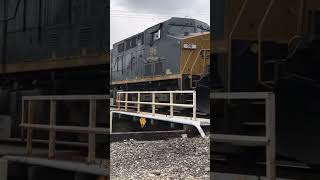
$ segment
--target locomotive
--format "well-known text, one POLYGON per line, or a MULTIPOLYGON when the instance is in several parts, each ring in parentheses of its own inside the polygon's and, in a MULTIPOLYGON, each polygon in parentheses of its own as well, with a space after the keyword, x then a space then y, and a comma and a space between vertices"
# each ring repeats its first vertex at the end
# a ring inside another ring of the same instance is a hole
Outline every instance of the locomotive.
MULTIPOLYGON (((210 27, 205 23, 195 19, 174 17, 170 19, 153 26, 142 32, 114 44, 111 56, 111 97, 115 97, 116 91, 132 91, 136 90, 140 91, 144 91, 188 90, 193 89, 198 92, 197 99, 197 103, 198 111, 208 115, 210 110, 209 105, 209 76, 210 54, 210 27)), ((158 101, 168 101, 168 96, 164 95, 159 97, 158 101)), ((183 102, 188 97, 176 97, 183 102)), ((151 98, 146 96, 140 98, 147 100, 151 98)))
MULTIPOLYGON (((108 15, 109 11, 109 1, 105 0, 100 0, 92 1, 86 0, 82 1, 66 0, 37 0, 33 1, 11 0, 0 0, 0 115, 4 115, 10 117, 10 123, 5 123, 1 122, 4 129, 11 129, 11 133, 3 135, 3 131, 0 131, 1 137, 6 138, 17 138, 21 136, 21 130, 19 126, 21 122, 21 97, 27 95, 59 95, 104 94, 108 93, 109 83, 108 75, 109 71, 109 19, 108 15)), ((59 119, 57 123, 74 124, 81 124, 86 122, 85 111, 83 111, 85 104, 69 106, 61 104, 57 108, 63 112, 59 115, 59 119), (78 113, 84 113, 84 115, 79 117, 78 113)), ((44 121, 48 119, 47 114, 48 104, 37 102, 35 119, 44 121)), ((97 122, 102 126, 107 126, 105 118, 100 117, 107 117, 105 110, 109 104, 105 102, 98 105, 97 109, 104 109, 104 115, 98 115, 97 122)), ((42 138, 41 132, 36 132, 36 138, 42 138)))
MULTIPOLYGON (((277 160, 299 163, 312 168, 317 168, 320 163, 320 158, 318 154, 320 147, 316 140, 319 136, 319 122, 318 103, 320 99, 320 74, 318 70, 319 66, 319 24, 320 20, 319 11, 320 3, 316 0, 285 0, 277 1, 263 0, 259 1, 247 0, 215 0, 213 12, 214 36, 214 43, 212 61, 211 86, 212 92, 274 92, 276 100, 276 144, 277 160)), ((231 100, 224 102, 213 100, 211 108, 215 126, 211 130, 218 134, 229 134, 260 135, 265 133, 263 119, 264 115, 263 106, 259 107, 259 103, 231 100)), ((228 160, 243 167, 243 161, 255 168, 257 162, 261 162, 263 150, 257 148, 234 146, 219 143, 215 143, 211 159, 215 160, 219 155, 224 154, 228 160)))

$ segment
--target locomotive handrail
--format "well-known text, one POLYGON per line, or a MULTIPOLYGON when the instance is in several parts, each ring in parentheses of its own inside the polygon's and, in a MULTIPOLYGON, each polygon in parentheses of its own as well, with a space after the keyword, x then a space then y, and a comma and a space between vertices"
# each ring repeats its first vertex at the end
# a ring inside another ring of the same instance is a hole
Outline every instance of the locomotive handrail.
POLYGON ((264 85, 266 85, 262 80, 262 66, 261 68, 262 62, 262 33, 263 27, 268 16, 275 2, 275 0, 270 0, 270 1, 267 8, 265 13, 259 25, 258 30, 258 63, 257 61, 258 70, 257 74, 258 78, 258 83, 260 83, 264 85))
POLYGON ((22 138, 24 140, 23 129, 27 129, 26 146, 26 154, 27 156, 31 155, 32 151, 32 135, 34 129, 43 130, 49 131, 49 142, 48 159, 54 159, 56 150, 55 146, 56 142, 56 132, 60 132, 81 133, 88 134, 88 163, 94 163, 96 158, 95 156, 96 146, 95 134, 109 134, 110 130, 109 128, 104 128, 96 127, 96 110, 97 100, 107 100, 109 97, 109 95, 51 95, 46 96, 22 96, 22 109, 21 114, 22 114, 20 127, 22 127, 22 138), (87 127, 79 126, 68 126, 56 125, 56 111, 57 101, 68 101, 70 100, 74 100, 89 101, 89 124, 87 127), (35 101, 50 101, 50 119, 49 124, 37 124, 33 123, 34 119, 33 118, 34 111, 32 107, 35 101), (25 112, 25 107, 27 104, 27 112, 25 112), (25 117, 27 115, 26 121, 25 123, 25 117))
POLYGON ((24 96, 23 95, 22 100, 87 100, 94 99, 105 100, 109 99, 109 95, 52 95, 48 96, 44 95, 41 95, 37 96, 24 96))
POLYGON ((181 73, 183 73, 189 61, 191 56, 194 52, 194 50, 190 51, 186 62, 183 67, 181 73))
POLYGON ((185 90, 187 91, 129 91, 125 92, 121 91, 116 93, 116 99, 117 109, 110 110, 110 132, 112 135, 112 124, 113 114, 117 114, 129 116, 134 117, 140 117, 140 121, 142 128, 146 122, 146 119, 156 120, 193 126, 197 129, 199 133, 203 138, 207 138, 207 137, 201 126, 210 126, 210 119, 201 118, 197 118, 196 105, 196 91, 185 90), (184 104, 179 104, 174 101, 174 94, 192 94, 192 103, 189 102, 184 104), (192 108, 192 117, 188 116, 180 115, 174 115, 174 107, 192 108), (156 112, 156 106, 170 106, 170 114, 156 112), (156 100, 156 95, 160 95, 158 94, 162 94, 169 95, 169 101, 167 97, 164 101, 167 103, 161 103, 156 100), (140 106, 141 104, 146 105, 150 105, 152 108, 152 112, 142 111, 140 106), (141 94, 152 94, 152 101, 150 101, 150 96, 146 100, 141 101, 141 94), (134 104, 138 105, 134 107, 128 111, 128 104, 134 104), (136 95, 131 97, 129 101, 129 95, 136 95), (122 104, 120 103, 124 103, 124 109, 122 104), (125 98, 123 101, 123 94, 125 98))
MULTIPOLYGON (((7 12, 6 14, 5 12, 6 17, 5 17, 1 19, 0 18, 0 22, 5 21, 9 21, 15 19, 17 15, 19 7, 20 7, 21 1, 22 0, 18 0, 17 4, 16 2, 15 10, 13 16, 9 17, 7 17, 7 12)), ((9 12, 7 10, 4 11, 9 12)))
POLYGON ((122 103, 134 104, 138 104, 151 105, 166 106, 170 106, 172 105, 176 107, 192 108, 193 108, 193 105, 191 104, 178 104, 162 103, 158 103, 154 102, 156 103, 150 102, 144 102, 128 101, 118 101, 122 103))
POLYGON ((241 17, 243 14, 246 7, 248 3, 248 0, 245 0, 243 3, 239 12, 237 15, 236 19, 228 36, 228 53, 228 62, 227 60, 228 65, 227 74, 228 72, 227 81, 227 91, 230 91, 231 87, 231 67, 232 49, 232 37, 235 30, 238 25, 239 22, 241 17))
POLYGON ((184 94, 189 94, 195 92, 191 90, 181 90, 183 91, 178 90, 176 91, 118 91, 117 94, 138 94, 136 93, 145 94, 150 94, 154 93, 158 94, 162 93, 163 94, 175 93, 184 94))
POLYGON ((266 175, 268 180, 276 180, 276 127, 275 118, 276 120, 275 113, 275 97, 274 93, 270 92, 210 92, 210 99, 215 100, 220 99, 228 100, 233 99, 240 100, 264 100, 265 108, 265 136, 249 136, 243 135, 217 134, 213 134, 211 137, 212 140, 216 142, 233 143, 238 143, 238 144, 251 146, 254 145, 265 146, 266 150, 266 175))
MULTIPOLYGON (((193 76, 192 78, 193 74, 193 70, 195 65, 198 60, 201 53, 202 52, 204 52, 209 51, 209 55, 210 53, 210 49, 200 49, 194 62, 191 68, 190 73, 190 83, 192 88, 192 86, 193 76)), ((204 63, 203 68, 203 72, 201 73, 204 73, 204 68, 206 64, 206 59, 204 56, 204 60, 203 65, 204 63)))
POLYGON ((153 117, 156 114, 155 109, 156 105, 161 106, 169 106, 170 108, 170 116, 173 117, 173 107, 192 108, 193 110, 193 114, 192 118, 195 122, 197 120, 196 115, 196 91, 193 91, 187 90, 185 91, 123 91, 117 92, 116 98, 116 102, 118 110, 120 110, 120 105, 121 103, 125 103, 125 111, 128 111, 128 104, 137 104, 137 113, 142 113, 141 110, 140 106, 141 104, 145 105, 149 105, 152 106, 152 113, 153 117), (192 94, 192 103, 188 104, 180 104, 174 103, 173 98, 174 93, 175 94, 192 94), (164 103, 156 102, 156 94, 169 94, 170 103, 164 103), (152 101, 150 102, 141 101, 141 94, 152 94, 152 101), (129 101, 128 99, 128 95, 130 94, 137 94, 137 101, 129 101), (121 94, 125 94, 125 100, 121 100, 121 94))

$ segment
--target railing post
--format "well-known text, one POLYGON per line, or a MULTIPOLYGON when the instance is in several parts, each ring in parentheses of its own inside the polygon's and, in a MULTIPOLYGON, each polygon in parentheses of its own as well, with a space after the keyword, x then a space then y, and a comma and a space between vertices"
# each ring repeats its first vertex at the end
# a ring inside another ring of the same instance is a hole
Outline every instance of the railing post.
MULTIPOLYGON (((31 127, 27 127, 27 138, 26 151, 26 155, 28 156, 32 154, 32 133, 33 129, 31 127)), ((33 122, 33 113, 32 104, 33 104, 31 100, 29 100, 28 103, 28 118, 27 116, 28 125, 31 125, 33 122)))
MULTIPOLYGON (((22 97, 21 103, 22 102, 21 117, 21 124, 24 124, 25 122, 25 101, 22 97)), ((21 128, 21 139, 23 143, 25 139, 24 135, 25 131, 25 129, 23 128, 21 128)))
POLYGON ((173 92, 170 92, 170 116, 173 117, 173 92))
POLYGON ((138 95, 137 99, 138 97, 137 102, 138 102, 137 107, 137 112, 140 113, 140 97, 141 99, 140 94, 138 91, 138 95))
POLYGON ((53 129, 56 124, 56 101, 54 100, 50 100, 50 128, 51 128, 49 132, 49 152, 48 157, 49 159, 53 159, 55 156, 55 149, 56 137, 56 133, 55 129, 53 129))
POLYGON ((110 123, 110 126, 109 124, 110 128, 110 134, 112 134, 113 130, 112 131, 113 125, 113 113, 114 112, 110 111, 110 121, 109 119, 110 123))
MULTIPOLYGON (((96 101, 100 97, 86 97, 78 99, 81 100, 90 100, 89 121, 89 127, 65 126, 56 126, 56 105, 57 101, 62 100, 74 100, 75 98, 74 96, 65 99, 60 97, 59 98, 48 96, 43 96, 45 97, 35 98, 31 97, 27 98, 23 97, 22 100, 22 114, 23 114, 21 126, 27 130, 26 141, 26 156, 30 156, 32 153, 32 138, 33 130, 35 129, 45 130, 49 132, 49 137, 48 158, 51 159, 55 157, 56 149, 55 147, 56 143, 56 131, 78 133, 88 133, 88 156, 87 160, 90 164, 95 162, 96 144, 96 134, 107 134, 109 129, 105 128, 96 128, 96 105, 97 107, 96 101), (34 118, 34 114, 35 108, 34 110, 35 102, 34 101, 50 101, 50 123, 46 125, 38 124, 33 124, 35 120, 34 118)), ((112 124, 111 126, 111 133, 112 131, 112 124)), ((104 97, 100 99, 105 99, 104 97)))
POLYGON ((125 111, 127 111, 128 105, 127 100, 128 102, 128 93, 126 91, 125 96, 125 111))
POLYGON ((121 94, 117 92, 117 98, 116 96, 117 100, 116 99, 118 106, 118 110, 120 110, 120 106, 121 94))
POLYGON ((89 126, 90 132, 88 132, 88 141, 89 139, 88 146, 88 163, 93 163, 95 160, 96 142, 95 136, 95 132, 91 131, 92 129, 96 127, 96 101, 95 99, 91 99, 90 101, 89 112, 89 126))
POLYGON ((268 97, 266 99, 266 104, 265 108, 266 116, 266 136, 268 140, 268 143, 266 147, 266 162, 267 170, 266 174, 268 179, 272 180, 276 180, 276 164, 275 166, 276 158, 276 142, 275 117, 275 97, 273 93, 269 93, 268 97))
POLYGON ((196 104, 196 91, 194 91, 193 94, 193 120, 196 120, 196 109, 197 111, 196 104))
MULTIPOLYGON (((258 136, 267 140, 262 143, 266 143, 262 145, 265 147, 266 151, 266 179, 269 180, 276 180, 276 125, 276 113, 275 94, 273 93, 264 93, 259 95, 255 95, 253 96, 249 93, 244 93, 247 95, 243 95, 237 93, 233 94, 235 93, 218 93, 215 95, 219 94, 222 96, 210 97, 213 99, 263 99, 265 102, 265 136, 258 136)), ((238 137, 230 139, 234 141, 239 141, 238 137)), ((231 141, 228 137, 228 141, 226 138, 225 142, 231 141)), ((253 142, 253 143, 260 142, 257 140, 253 140, 257 142, 253 142)), ((235 135, 240 137, 244 135, 242 135, 235 135)), ((248 140, 247 136, 246 138, 242 137, 243 138, 247 140, 248 140)))
POLYGON ((154 105, 155 101, 155 94, 153 91, 152 96, 152 111, 153 117, 155 114, 155 103, 154 105))

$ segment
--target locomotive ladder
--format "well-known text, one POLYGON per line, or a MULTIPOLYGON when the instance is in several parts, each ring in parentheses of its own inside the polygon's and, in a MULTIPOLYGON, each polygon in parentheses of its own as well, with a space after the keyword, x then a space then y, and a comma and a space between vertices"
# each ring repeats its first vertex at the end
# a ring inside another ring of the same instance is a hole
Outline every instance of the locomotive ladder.
POLYGON ((236 145, 247 146, 262 146, 266 148, 266 176, 267 180, 276 180, 276 140, 275 109, 275 95, 270 92, 243 92, 237 93, 233 92, 231 93, 225 92, 227 93, 217 92, 211 92, 210 97, 211 100, 223 99, 228 100, 232 99, 241 100, 264 100, 265 106, 265 136, 254 136, 240 135, 218 134, 213 134, 209 137, 215 142, 228 143, 236 145))
POLYGON ((116 101, 117 109, 113 110, 110 110, 110 135, 112 132, 112 120, 113 114, 121 114, 130 116, 150 119, 154 120, 165 121, 173 123, 177 123, 196 127, 202 137, 206 137, 206 136, 201 126, 210 126, 210 119, 201 118, 197 118, 196 111, 196 91, 129 91, 125 92, 117 92, 116 101), (174 94, 179 94, 192 95, 192 102, 188 104, 179 104, 174 101, 174 94), (178 116, 174 115, 174 109, 175 107, 192 109, 192 117, 182 116, 178 116), (165 106, 170 107, 170 115, 161 114, 156 112, 156 106, 165 106), (157 102, 156 95, 169 95, 170 102, 165 103, 161 102, 157 102), (141 101, 141 94, 148 95, 152 95, 152 102, 141 101), (145 112, 141 111, 141 105, 150 106, 152 107, 152 112, 145 112), (136 104, 136 110, 132 111, 128 111, 128 104, 136 104), (136 100, 129 100, 130 94, 131 96, 135 95, 137 96, 136 100), (124 103, 124 109, 121 109, 121 103, 124 103), (124 100, 121 98, 124 96, 124 100))

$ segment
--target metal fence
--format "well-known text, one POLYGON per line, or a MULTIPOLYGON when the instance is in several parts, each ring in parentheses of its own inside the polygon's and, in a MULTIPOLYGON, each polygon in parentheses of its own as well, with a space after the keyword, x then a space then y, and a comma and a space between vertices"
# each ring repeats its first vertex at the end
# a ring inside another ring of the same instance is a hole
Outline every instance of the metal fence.
POLYGON ((122 103, 124 103, 126 112, 128 109, 128 104, 136 104, 137 106, 137 113, 141 113, 141 105, 148 105, 152 106, 152 115, 155 115, 156 106, 169 106, 170 108, 170 116, 173 117, 174 115, 174 107, 191 108, 193 109, 193 113, 192 119, 195 120, 197 119, 196 114, 196 91, 128 91, 126 92, 117 92, 116 101, 118 110, 120 110, 121 104, 122 103), (178 104, 174 102, 174 94, 187 94, 192 95, 192 103, 190 104, 178 104), (164 103, 156 102, 156 95, 160 95, 158 94, 169 94, 170 103, 164 103), (151 94, 152 96, 152 100, 151 102, 147 102, 141 101, 141 94, 151 94), (129 101, 128 98, 129 94, 136 94, 137 96, 137 101, 129 101), (121 95, 124 95, 125 99, 126 100, 122 100, 121 95))
POLYGON ((108 95, 57 95, 53 96, 26 96, 22 97, 22 118, 20 126, 27 131, 26 138, 26 155, 29 156, 32 154, 32 146, 33 130, 37 129, 49 131, 49 142, 48 159, 54 159, 56 150, 55 146, 56 144, 56 132, 81 133, 88 134, 88 163, 92 163, 95 161, 96 143, 96 134, 109 134, 109 128, 100 128, 96 127, 96 100, 105 100, 110 99, 108 95), (89 127, 71 126, 64 126, 56 125, 56 105, 57 101, 75 101, 89 101, 89 127), (36 101, 50 101, 50 121, 48 125, 34 124, 34 114, 33 103, 36 101))
POLYGON ((265 146, 266 150, 266 175, 268 180, 276 180, 276 141, 275 108, 275 95, 270 92, 252 92, 232 93, 228 93, 214 92, 210 94, 210 99, 216 100, 217 99, 223 99, 227 100, 236 99, 241 100, 239 99, 246 100, 264 100, 265 106, 265 126, 266 136, 254 136, 236 135, 218 134, 214 134, 211 136, 212 140, 216 142, 231 143, 240 143, 244 145, 252 146, 250 145, 261 146, 265 146))

